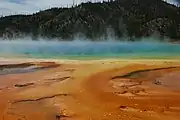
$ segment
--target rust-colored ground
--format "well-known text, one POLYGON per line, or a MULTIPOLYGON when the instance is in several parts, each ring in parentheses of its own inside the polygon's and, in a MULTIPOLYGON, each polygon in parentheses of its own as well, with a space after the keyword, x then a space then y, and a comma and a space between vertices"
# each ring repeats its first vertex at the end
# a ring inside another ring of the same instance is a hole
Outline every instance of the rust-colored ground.
POLYGON ((157 61, 153 60, 104 60, 98 61, 79 62, 75 61, 71 62, 32 62, 27 64, 17 63, 14 65, 0 65, 0 120, 180 120, 180 62, 177 60, 173 61, 169 60, 161 60, 157 61), (17 72, 9 72, 9 69, 18 67, 20 69, 28 66, 38 68, 34 70, 19 73, 17 72), (6 70, 8 74, 4 74, 3 69, 6 70))

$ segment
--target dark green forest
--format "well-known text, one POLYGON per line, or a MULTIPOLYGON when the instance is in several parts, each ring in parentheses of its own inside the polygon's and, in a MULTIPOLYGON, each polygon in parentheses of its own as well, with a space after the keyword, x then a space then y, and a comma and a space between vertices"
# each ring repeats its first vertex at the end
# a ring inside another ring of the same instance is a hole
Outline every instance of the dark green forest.
POLYGON ((82 3, 78 5, 75 5, 69 8, 53 8, 35 13, 30 15, 14 15, 2 17, 0 19, 0 37, 3 39, 12 39, 21 38, 26 36, 30 36, 35 40, 40 37, 50 39, 55 38, 61 40, 72 40, 76 38, 85 38, 93 40, 104 40, 112 37, 116 39, 125 38, 129 40, 135 40, 135 38, 147 37, 148 36, 156 35, 162 38, 170 38, 171 40, 180 41, 180 7, 175 6, 162 1, 163 0, 116 0, 114 1, 110 0, 110 1, 94 3, 89 2, 87 3, 82 3))

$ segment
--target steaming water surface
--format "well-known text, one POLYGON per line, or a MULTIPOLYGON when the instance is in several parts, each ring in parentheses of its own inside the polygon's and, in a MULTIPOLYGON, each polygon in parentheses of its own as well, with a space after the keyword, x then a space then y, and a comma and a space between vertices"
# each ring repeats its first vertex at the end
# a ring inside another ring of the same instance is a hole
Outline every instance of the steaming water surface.
POLYGON ((153 58, 151 57, 158 58, 170 58, 179 57, 180 55, 180 44, 167 43, 155 42, 139 41, 141 42, 127 42, 107 41, 101 42, 79 41, 63 42, 53 41, 27 41, 23 40, 25 41, 1 41, 0 44, 0 56, 3 57, 23 56, 23 57, 44 58, 69 58, 73 59, 86 58, 118 58, 116 57, 123 58, 153 58))

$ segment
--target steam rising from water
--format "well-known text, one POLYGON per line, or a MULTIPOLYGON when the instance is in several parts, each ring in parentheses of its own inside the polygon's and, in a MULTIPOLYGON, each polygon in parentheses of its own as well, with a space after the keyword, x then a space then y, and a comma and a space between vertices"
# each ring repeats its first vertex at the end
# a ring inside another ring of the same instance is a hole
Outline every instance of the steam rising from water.
POLYGON ((46 41, 42 40, 38 41, 26 40, 4 41, 0 41, 0 56, 3 57, 11 56, 12 57, 18 55, 28 57, 50 58, 80 58, 87 57, 92 58, 96 57, 101 58, 111 58, 122 57, 120 58, 143 57, 147 58, 156 57, 169 57, 171 58, 180 56, 180 45, 178 44, 169 43, 165 42, 159 42, 153 38, 154 39, 145 39, 147 40, 142 39, 141 41, 135 42, 131 42, 123 41, 125 42, 113 41, 113 40, 97 42, 87 41, 76 40, 68 42, 62 41, 64 42, 54 41, 46 41))

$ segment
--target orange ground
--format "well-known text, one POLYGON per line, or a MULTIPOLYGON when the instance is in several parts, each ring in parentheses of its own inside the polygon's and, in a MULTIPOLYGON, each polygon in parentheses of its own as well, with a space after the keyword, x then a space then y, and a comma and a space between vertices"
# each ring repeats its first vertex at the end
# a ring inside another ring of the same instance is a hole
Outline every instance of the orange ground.
POLYGON ((0 75, 0 120, 180 120, 180 61, 167 61, 163 60, 159 61, 147 60, 132 61, 134 60, 114 61, 108 60, 106 61, 80 62, 60 62, 56 63, 52 62, 41 62, 43 63, 36 62, 30 63, 42 68, 50 67, 48 69, 44 69, 31 72, 23 73, 6 74, 0 75))

